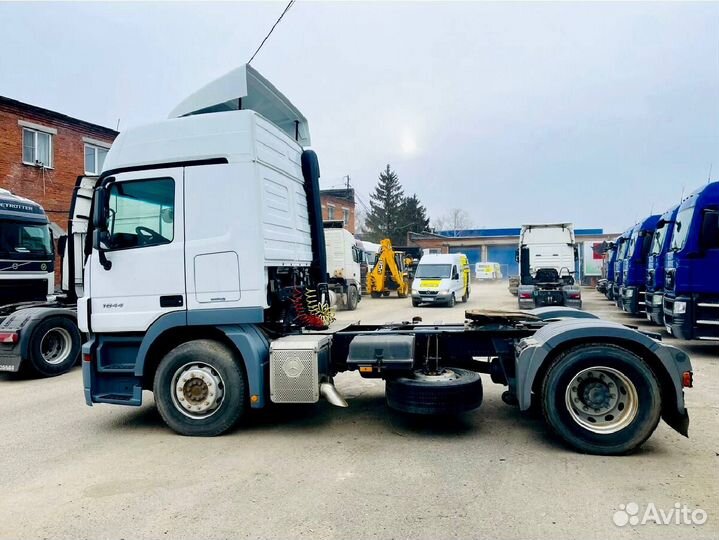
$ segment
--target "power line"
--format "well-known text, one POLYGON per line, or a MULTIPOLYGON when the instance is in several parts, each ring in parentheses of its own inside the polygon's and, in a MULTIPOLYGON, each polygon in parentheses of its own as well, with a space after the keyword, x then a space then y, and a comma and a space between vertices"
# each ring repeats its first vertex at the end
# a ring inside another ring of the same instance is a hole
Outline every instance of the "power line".
POLYGON ((295 2, 295 0, 290 0, 285 8, 273 25, 267 34, 246 64, 250 64, 255 57, 259 52, 276 27, 285 15, 295 2))

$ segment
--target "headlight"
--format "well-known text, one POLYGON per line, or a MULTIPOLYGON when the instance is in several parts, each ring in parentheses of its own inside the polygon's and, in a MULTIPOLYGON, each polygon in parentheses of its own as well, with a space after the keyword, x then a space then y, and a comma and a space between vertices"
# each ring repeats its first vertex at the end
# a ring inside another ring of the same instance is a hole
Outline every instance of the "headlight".
POLYGON ((674 304, 673 313, 676 314, 685 314, 686 312, 686 302, 684 301, 676 301, 674 304))
POLYGON ((626 297, 630 298, 633 297, 634 294, 634 290, 630 288, 626 289, 625 288, 625 293, 626 297))
POLYGON ((656 294, 652 297, 652 301, 653 305, 661 305, 663 301, 663 299, 662 295, 658 294, 656 294))

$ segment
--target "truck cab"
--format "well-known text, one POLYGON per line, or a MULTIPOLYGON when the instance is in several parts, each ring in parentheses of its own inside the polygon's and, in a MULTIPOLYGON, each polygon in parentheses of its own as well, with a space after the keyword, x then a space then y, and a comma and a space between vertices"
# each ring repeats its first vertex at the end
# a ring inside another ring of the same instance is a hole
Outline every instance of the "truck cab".
POLYGON ((0 189, 0 305, 22 302, 46 300, 54 291, 54 263, 55 255, 53 241, 48 219, 41 205, 30 200, 13 194, 8 190, 0 189))
POLYGON ((466 255, 461 253, 451 254, 426 254, 419 261, 412 284, 411 292, 413 305, 416 307, 424 303, 453 307, 458 300, 466 303, 470 294, 470 268, 466 255))
POLYGON ((606 268, 606 282, 604 285, 604 293, 608 300, 613 300, 614 273, 614 269, 617 253, 617 239, 611 243, 605 254, 606 268))
POLYGON ((660 215, 653 215, 640 222, 632 229, 627 246, 626 255, 623 265, 622 285, 620 290, 622 309, 631 314, 636 314, 645 311, 646 275, 647 260, 652 238, 660 215))
POLYGON ((324 232, 326 251, 328 282, 330 288, 335 294, 336 304, 348 310, 355 310, 361 298, 361 272, 362 252, 356 244, 355 237, 343 227, 343 221, 324 221, 324 232))
POLYGON ((646 290, 645 301, 646 315, 648 320, 658 325, 663 325, 663 291, 665 280, 665 259, 671 244, 674 222, 678 209, 678 205, 663 214, 657 223, 655 232, 652 238, 652 242, 647 260, 646 290))
POLYGON ((664 311, 664 322, 667 331, 680 339, 719 340, 719 182, 713 182, 696 191, 686 198, 679 207, 674 221, 670 248, 665 258, 664 311))
POLYGON ((578 254, 572 223, 549 224, 523 225, 521 230, 517 255, 520 271, 520 284, 518 288, 518 305, 520 309, 531 309, 545 306, 560 305, 581 309, 581 290, 575 283, 576 265, 578 254))
POLYGON ((612 286, 612 296, 618 308, 622 308, 622 299, 620 291, 623 283, 623 266, 627 251, 632 230, 630 229, 621 234, 615 243, 616 251, 613 274, 614 280, 612 286))

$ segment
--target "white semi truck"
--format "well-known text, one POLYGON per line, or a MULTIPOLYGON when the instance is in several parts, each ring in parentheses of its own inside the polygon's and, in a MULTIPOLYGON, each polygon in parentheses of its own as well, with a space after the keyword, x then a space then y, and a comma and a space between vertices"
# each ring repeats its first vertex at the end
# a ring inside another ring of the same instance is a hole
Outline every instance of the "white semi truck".
POLYGON ((319 196, 319 166, 316 154, 309 149, 309 125, 299 110, 253 69, 245 65, 196 92, 173 111, 169 119, 122 132, 113 145, 94 193, 89 259, 85 267, 85 293, 78 303, 79 326, 90 337, 83 347, 83 375, 86 404, 141 405, 144 390, 152 390, 160 415, 169 427, 184 435, 212 436, 224 433, 246 418, 248 411, 276 403, 313 403, 323 397, 336 406, 348 406, 332 382, 337 372, 356 371, 363 377, 385 379, 387 405, 408 414, 455 414, 477 408, 482 402, 482 372, 506 387, 505 400, 525 410, 538 405, 559 437, 580 451, 602 454, 629 453, 652 434, 660 417, 685 436, 689 427, 682 389, 691 383, 691 364, 687 355, 650 335, 567 308, 546 308, 530 314, 468 311, 465 324, 423 324, 418 320, 383 325, 355 323, 327 326, 322 296, 329 280, 319 196))
POLYGON ((328 284, 329 289, 334 292, 337 306, 349 310, 355 310, 361 300, 361 263, 363 254, 356 244, 355 237, 343 227, 343 221, 324 221, 324 234, 326 249, 328 284))
POLYGON ((558 223, 556 224, 539 224, 523 225, 521 229, 517 257, 520 273, 520 282, 518 288, 518 304, 520 309, 530 309, 546 306, 565 306, 581 309, 581 289, 575 282, 576 262, 579 258, 572 223, 558 223))

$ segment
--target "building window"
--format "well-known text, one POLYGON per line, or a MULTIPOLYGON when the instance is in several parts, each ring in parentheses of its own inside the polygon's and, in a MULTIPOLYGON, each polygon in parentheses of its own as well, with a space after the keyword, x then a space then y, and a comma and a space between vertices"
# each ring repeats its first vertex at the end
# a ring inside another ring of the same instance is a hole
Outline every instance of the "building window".
POLYGON ((348 226, 349 225, 350 217, 350 212, 348 208, 343 208, 343 220, 344 226, 348 226))
POLYGON ((108 152, 108 149, 89 144, 85 144, 84 149, 85 174, 90 175, 99 175, 102 170, 106 156, 108 152))
POLYGON ((333 205, 328 205, 328 220, 334 220, 335 218, 335 206, 333 205))
POLYGON ((52 134, 32 129, 23 128, 23 142, 22 161, 27 164, 34 165, 41 165, 48 168, 52 168, 52 160, 53 156, 52 147, 52 134))

